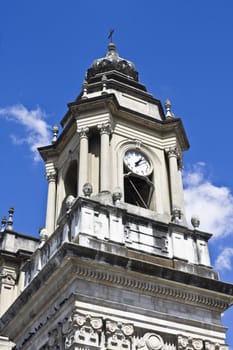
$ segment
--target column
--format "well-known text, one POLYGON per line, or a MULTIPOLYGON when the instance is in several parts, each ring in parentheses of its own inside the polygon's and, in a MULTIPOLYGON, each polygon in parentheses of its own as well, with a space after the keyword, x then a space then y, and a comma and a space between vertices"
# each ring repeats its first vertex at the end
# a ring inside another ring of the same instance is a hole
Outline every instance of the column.
POLYGON ((169 161, 169 173, 170 183, 171 201, 171 205, 172 209, 177 208, 181 209, 181 210, 183 214, 183 204, 181 199, 183 196, 183 190, 181 184, 180 176, 178 168, 178 153, 176 148, 172 148, 167 151, 167 153, 169 161))
POLYGON ((179 180, 180 196, 180 202, 179 206, 181 210, 184 217, 183 218, 185 221, 185 208, 184 197, 183 182, 182 175, 183 165, 183 161, 182 156, 179 156, 178 161, 178 176, 179 180))
POLYGON ((78 183, 78 196, 82 195, 83 191, 82 193, 83 186, 88 180, 88 136, 89 128, 85 127, 87 128, 82 128, 77 130, 80 140, 79 158, 78 177, 77 175, 78 183))
POLYGON ((109 139, 111 132, 111 127, 109 123, 105 123, 107 124, 102 124, 97 126, 97 127, 100 131, 101 142, 100 145, 100 191, 109 191, 110 189, 110 173, 109 175, 110 169, 110 154, 109 139))
POLYGON ((46 221, 46 227, 48 234, 49 235, 50 235, 54 232, 55 228, 55 213, 56 189, 56 171, 54 170, 49 172, 46 175, 48 182, 48 189, 47 202, 46 221))

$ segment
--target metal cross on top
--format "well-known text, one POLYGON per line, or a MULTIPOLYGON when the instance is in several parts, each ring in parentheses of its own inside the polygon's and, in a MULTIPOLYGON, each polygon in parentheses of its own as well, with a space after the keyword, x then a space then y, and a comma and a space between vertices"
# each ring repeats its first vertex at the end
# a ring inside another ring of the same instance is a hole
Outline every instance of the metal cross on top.
POLYGON ((114 31, 114 29, 110 29, 110 34, 109 32, 108 38, 110 41, 111 42, 112 42, 112 38, 114 31))

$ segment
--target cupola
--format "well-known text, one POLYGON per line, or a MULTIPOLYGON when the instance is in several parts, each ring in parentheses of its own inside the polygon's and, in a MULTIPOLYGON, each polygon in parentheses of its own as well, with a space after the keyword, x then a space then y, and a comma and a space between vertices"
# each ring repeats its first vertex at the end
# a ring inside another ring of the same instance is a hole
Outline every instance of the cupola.
POLYGON ((108 50, 105 56, 106 57, 99 58, 95 60, 94 61, 92 65, 87 71, 87 83, 91 83, 94 78, 101 78, 105 73, 114 71, 124 75, 125 76, 129 79, 131 79, 135 81, 138 81, 138 73, 136 69, 134 64, 130 61, 120 57, 117 51, 116 50, 116 46, 114 43, 110 42, 108 46, 108 50))

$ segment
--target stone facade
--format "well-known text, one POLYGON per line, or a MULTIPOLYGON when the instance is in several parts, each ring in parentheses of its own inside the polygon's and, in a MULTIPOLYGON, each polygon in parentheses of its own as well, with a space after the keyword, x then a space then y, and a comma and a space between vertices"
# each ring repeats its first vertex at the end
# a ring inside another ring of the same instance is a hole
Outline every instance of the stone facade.
POLYGON ((0 345, 2 349, 31 350, 53 349, 82 350, 228 350, 225 341, 226 328, 222 326, 221 315, 233 302, 233 286, 220 281, 210 262, 208 244, 211 234, 199 230, 199 218, 192 218, 192 229, 186 225, 182 180, 182 153, 190 147, 181 120, 172 114, 170 101, 166 101, 165 112, 159 100, 155 99, 138 80, 138 73, 132 63, 119 57, 115 45, 111 43, 105 57, 95 61, 89 70, 80 96, 68 106, 69 110, 62 120, 63 131, 59 137, 55 127, 52 144, 38 149, 45 162, 48 189, 46 227, 41 232, 40 240, 24 236, 4 228, 1 233, 1 277, 0 304, 2 315, 0 322, 0 345))

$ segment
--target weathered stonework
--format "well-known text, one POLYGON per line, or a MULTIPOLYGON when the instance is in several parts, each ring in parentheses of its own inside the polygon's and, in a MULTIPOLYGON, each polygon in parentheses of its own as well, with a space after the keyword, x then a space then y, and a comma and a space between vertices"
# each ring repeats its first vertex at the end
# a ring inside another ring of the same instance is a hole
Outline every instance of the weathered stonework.
POLYGON ((0 240, 1 247, 0 258, 0 348, 8 350, 216 350, 228 350, 225 340, 226 328, 222 326, 221 315, 233 302, 233 286, 220 281, 210 262, 208 244, 211 234, 199 230, 200 220, 192 217, 193 230, 188 227, 185 217, 182 178, 182 158, 189 145, 181 120, 173 115, 170 101, 166 101, 165 114, 161 102, 152 96, 138 80, 137 72, 131 62, 120 57, 111 42, 106 57, 96 60, 89 70, 80 95, 76 100, 68 105, 69 110, 61 121, 63 131, 59 137, 57 126, 53 130, 52 144, 38 149, 45 163, 48 186, 46 225, 40 232, 40 239, 24 236, 12 231, 13 208, 9 211, 8 230, 3 219, 0 240), (131 163, 126 163, 129 155, 131 163))

